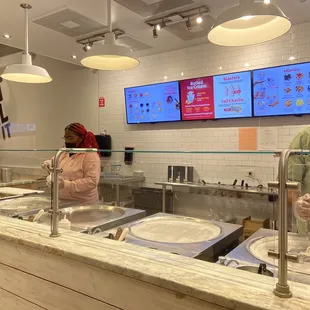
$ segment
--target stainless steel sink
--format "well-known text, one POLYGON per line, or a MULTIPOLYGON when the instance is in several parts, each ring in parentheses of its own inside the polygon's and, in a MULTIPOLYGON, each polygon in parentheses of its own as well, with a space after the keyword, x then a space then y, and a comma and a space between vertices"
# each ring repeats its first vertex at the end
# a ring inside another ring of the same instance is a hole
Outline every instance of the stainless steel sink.
MULTIPOLYGON (((73 226, 82 228, 87 229, 88 227, 100 222, 100 223, 112 220, 121 217, 125 214, 125 210, 119 207, 107 206, 82 206, 80 207, 73 207, 61 209, 61 214, 60 219, 63 219, 65 215, 68 220, 70 221, 73 226)), ((46 224, 50 224, 51 216, 49 213, 44 213, 40 218, 38 222, 46 224)))
MULTIPOLYGON (((145 216, 145 211, 136 209, 129 209, 120 207, 101 205, 96 205, 89 206, 78 206, 68 207, 60 209, 61 213, 60 220, 64 218, 65 214, 67 219, 71 222, 71 229, 80 232, 85 232, 90 234, 99 232, 103 231, 125 224, 132 221, 140 219, 145 216)), ((38 219, 38 223, 50 225, 51 221, 51 213, 46 212, 38 219)))
MULTIPOLYGON (((235 268, 241 270, 242 270, 258 274, 259 267, 253 266, 239 266, 235 268)), ((274 276, 273 272, 272 272, 269 270, 264 270, 262 273, 262 275, 273 277, 274 276)))

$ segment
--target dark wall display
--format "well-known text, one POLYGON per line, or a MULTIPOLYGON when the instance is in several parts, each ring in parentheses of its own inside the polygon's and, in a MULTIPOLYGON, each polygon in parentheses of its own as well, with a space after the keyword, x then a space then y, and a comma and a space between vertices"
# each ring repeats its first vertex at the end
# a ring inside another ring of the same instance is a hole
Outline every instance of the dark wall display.
POLYGON ((253 83, 254 105, 254 116, 267 116, 290 115, 310 114, 310 63, 303 63, 301 64, 297 64, 271 68, 261 69, 253 71, 253 83))
POLYGON ((163 122, 181 121, 180 110, 179 84, 177 80, 176 82, 172 82, 127 88, 125 90, 125 97, 127 121, 128 124, 150 123, 163 122))

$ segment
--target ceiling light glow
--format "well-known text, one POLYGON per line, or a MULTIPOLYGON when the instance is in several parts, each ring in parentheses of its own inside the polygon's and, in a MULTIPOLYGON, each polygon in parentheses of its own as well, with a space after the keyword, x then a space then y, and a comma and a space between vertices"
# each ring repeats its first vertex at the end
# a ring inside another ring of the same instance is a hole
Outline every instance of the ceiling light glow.
POLYGON ((241 19, 246 21, 251 19, 255 16, 247 15, 249 16, 245 16, 241 17, 241 19))
POLYGON ((200 24, 203 22, 203 18, 200 16, 199 15, 196 19, 196 21, 199 25, 200 24))

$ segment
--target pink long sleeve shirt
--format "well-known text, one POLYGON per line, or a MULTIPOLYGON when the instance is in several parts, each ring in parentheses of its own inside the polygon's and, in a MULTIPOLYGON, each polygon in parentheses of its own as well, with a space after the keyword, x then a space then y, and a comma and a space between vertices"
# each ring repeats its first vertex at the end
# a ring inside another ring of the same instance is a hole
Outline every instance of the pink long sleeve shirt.
POLYGON ((100 176, 100 161, 99 157, 97 153, 83 153, 75 154, 70 157, 68 153, 64 153, 61 157, 59 163, 60 168, 63 169, 63 173, 61 175, 64 179, 64 188, 59 191, 59 195, 60 199, 77 201, 80 203, 96 203, 99 199, 98 191, 97 187, 99 182, 100 176))

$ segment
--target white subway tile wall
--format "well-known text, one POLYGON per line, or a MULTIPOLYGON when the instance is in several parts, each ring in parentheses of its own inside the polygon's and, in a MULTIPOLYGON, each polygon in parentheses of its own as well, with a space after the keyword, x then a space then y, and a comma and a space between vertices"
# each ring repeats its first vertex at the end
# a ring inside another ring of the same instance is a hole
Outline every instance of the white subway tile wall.
MULTIPOLYGON (((99 109, 99 129, 105 129, 113 136, 113 149, 122 149, 126 146, 134 146, 136 150, 191 151, 225 151, 229 152, 238 151, 239 140, 238 131, 240 127, 270 128, 278 133, 277 142, 273 149, 283 149, 288 147, 290 142, 296 134, 309 124, 310 116, 296 117, 260 118, 249 119, 161 124, 127 125, 126 121, 124 97, 124 88, 132 86, 168 81, 254 69, 306 61, 310 61, 310 22, 293 27, 289 33, 273 41, 251 47, 229 48, 206 44, 155 55, 140 58, 141 63, 139 67, 130 71, 112 72, 99 72, 99 95, 106 98, 106 106, 99 109)), ((196 178, 203 179, 208 182, 219 182, 231 184, 235 178, 240 182, 243 178, 250 184, 257 184, 257 181, 246 179, 246 169, 253 169, 255 177, 265 185, 276 178, 278 160, 271 155, 255 154, 135 154, 135 160, 131 170, 142 169, 145 173, 147 186, 154 186, 154 182, 167 180, 167 166, 171 164, 190 164, 195 167, 197 174, 196 178)), ((123 154, 114 154, 112 158, 113 162, 123 162, 123 154)))

